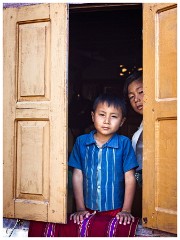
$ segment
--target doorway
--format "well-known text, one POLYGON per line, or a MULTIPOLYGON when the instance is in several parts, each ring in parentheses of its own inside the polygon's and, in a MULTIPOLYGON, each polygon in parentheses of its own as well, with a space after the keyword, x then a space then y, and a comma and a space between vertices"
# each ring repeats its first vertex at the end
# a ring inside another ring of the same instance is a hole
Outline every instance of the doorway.
MULTIPOLYGON (((111 92, 123 96, 123 90, 124 82, 128 75, 135 69, 142 71, 142 4, 70 4, 69 19, 69 96, 69 110, 68 114, 69 118, 69 129, 68 152, 71 152, 76 137, 82 134, 87 133, 93 129, 90 112, 91 112, 93 102, 97 96, 101 93, 111 92)), ((128 105, 128 115, 123 127, 119 130, 119 134, 122 134, 131 138, 133 134, 137 129, 143 117, 136 113, 128 105)), ((74 204, 71 184, 69 184, 68 213, 74 210, 74 204)), ((71 182, 71 168, 69 171, 69 183, 71 182)))

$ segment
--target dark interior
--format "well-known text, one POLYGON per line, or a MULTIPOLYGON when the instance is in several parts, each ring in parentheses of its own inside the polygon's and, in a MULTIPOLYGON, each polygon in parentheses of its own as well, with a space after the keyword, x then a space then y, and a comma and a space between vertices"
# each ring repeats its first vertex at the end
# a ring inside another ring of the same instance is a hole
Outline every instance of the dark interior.
MULTIPOLYGON (((91 124, 90 110, 94 100, 101 92, 110 92, 117 93, 122 96, 124 81, 134 68, 141 70, 142 68, 142 4, 114 7, 110 7, 106 4, 107 7, 103 8, 89 8, 75 9, 70 4, 69 27, 69 111, 69 127, 74 131, 74 135, 78 135, 84 133, 91 124)), ((120 132, 121 133, 130 137, 136 129, 141 119, 139 115, 134 113, 132 109, 129 107, 127 120, 120 132)))
MULTIPOLYGON (((142 71, 142 4, 120 4, 120 6, 115 6, 106 3, 104 7, 97 3, 95 8, 93 4, 79 4, 77 5, 70 5, 69 24, 69 105, 69 144, 68 149, 70 154, 75 140, 78 135, 89 132, 93 127, 90 113, 92 108, 92 104, 95 99, 100 93, 109 92, 115 93, 122 96, 124 82, 128 75, 136 68, 142 71)), ((128 116, 123 126, 118 132, 131 138, 133 134, 137 129, 142 119, 140 115, 135 113, 128 104, 128 116)))

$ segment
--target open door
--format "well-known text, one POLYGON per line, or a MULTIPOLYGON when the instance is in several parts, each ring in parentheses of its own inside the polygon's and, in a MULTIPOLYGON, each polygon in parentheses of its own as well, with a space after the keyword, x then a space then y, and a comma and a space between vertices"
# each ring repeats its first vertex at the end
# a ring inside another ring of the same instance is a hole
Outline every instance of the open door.
POLYGON ((17 218, 21 219, 65 223, 67 210, 66 204, 67 192, 67 89, 67 33, 68 29, 67 24, 67 4, 39 4, 39 5, 17 8, 12 8, 4 9, 4 17, 3 34, 4 40, 3 44, 4 50, 4 120, 3 178, 3 216, 9 218, 17 218))
POLYGON ((177 4, 157 4, 143 4, 143 76, 145 97, 144 98, 144 126, 143 137, 144 141, 143 178, 143 222, 145 227, 161 230, 172 233, 177 233, 177 4))

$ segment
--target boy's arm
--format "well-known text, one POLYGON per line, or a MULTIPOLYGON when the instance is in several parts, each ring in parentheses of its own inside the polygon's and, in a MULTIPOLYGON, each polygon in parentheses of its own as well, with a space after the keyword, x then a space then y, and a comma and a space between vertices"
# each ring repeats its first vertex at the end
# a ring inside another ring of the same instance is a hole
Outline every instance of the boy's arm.
POLYGON ((81 170, 79 169, 74 168, 73 173, 72 179, 74 195, 76 203, 76 210, 78 211, 70 215, 70 220, 72 220, 73 218, 74 223, 75 223, 79 224, 84 218, 88 217, 90 213, 87 211, 84 203, 83 188, 83 175, 81 170))
POLYGON ((119 219, 119 223, 122 224, 123 222, 125 226, 128 222, 128 224, 132 221, 130 220, 134 221, 134 217, 131 214, 131 210, 134 197, 136 187, 135 170, 133 169, 131 170, 126 172, 125 175, 125 191, 123 207, 121 212, 116 215, 117 219, 119 219))
POLYGON ((125 191, 124 202, 123 206, 122 211, 124 210, 125 211, 131 212, 131 210, 133 202, 136 186, 135 171, 134 169, 133 169, 125 173, 125 191))
POLYGON ((84 203, 83 190, 83 175, 81 170, 79 169, 74 168, 73 173, 72 179, 74 195, 76 203, 76 209, 77 211, 86 210, 85 207, 84 203))

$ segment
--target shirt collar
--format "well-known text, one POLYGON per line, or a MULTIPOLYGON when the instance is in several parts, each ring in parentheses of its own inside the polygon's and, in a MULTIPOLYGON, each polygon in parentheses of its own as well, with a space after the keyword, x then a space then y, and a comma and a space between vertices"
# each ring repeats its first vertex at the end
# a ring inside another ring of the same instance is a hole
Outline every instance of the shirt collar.
MULTIPOLYGON (((105 147, 118 148, 119 146, 118 135, 115 133, 109 141, 104 144, 103 147, 105 147)), ((96 131, 97 130, 92 130, 94 131, 91 131, 87 139, 86 140, 86 145, 96 144, 96 142, 94 138, 94 134, 96 131)))

